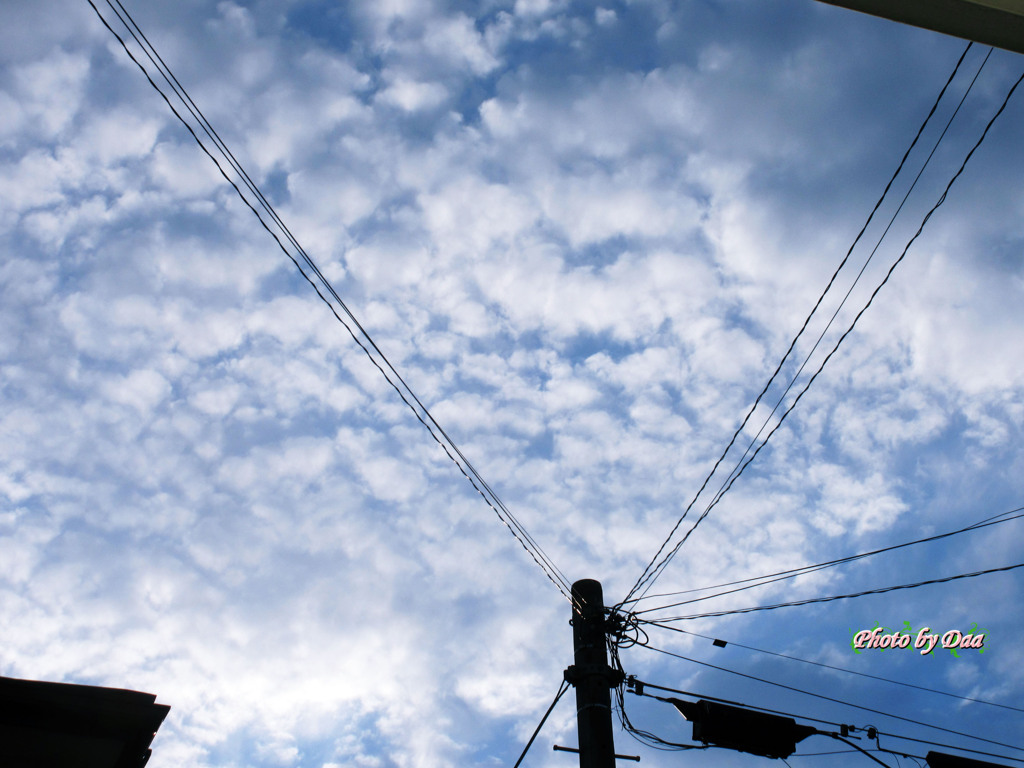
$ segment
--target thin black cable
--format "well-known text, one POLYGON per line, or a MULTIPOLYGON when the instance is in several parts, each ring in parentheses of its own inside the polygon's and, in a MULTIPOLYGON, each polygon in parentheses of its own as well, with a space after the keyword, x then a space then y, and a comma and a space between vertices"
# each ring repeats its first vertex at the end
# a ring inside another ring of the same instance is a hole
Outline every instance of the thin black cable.
MULTIPOLYGON (((875 729, 878 735, 902 740, 913 741, 934 746, 971 752, 1024 763, 1024 759, 1016 758, 983 751, 890 733, 875 729)), ((688 691, 637 680, 633 678, 634 682, 641 685, 645 688, 652 688, 668 692, 708 699, 729 703, 738 704, 728 700, 704 695, 688 691)), ((651 647, 650 649, 702 665, 712 667, 716 669, 770 684, 783 687, 789 687, 777 683, 694 660, 674 653, 651 647)), ((834 725, 840 724, 818 718, 804 716, 755 706, 739 704, 739 705, 768 712, 773 712, 791 717, 804 719, 834 725)), ((891 750, 884 749, 879 746, 876 751, 918 759, 922 758, 891 750)), ((852 707, 862 709, 867 708, 845 702, 840 701, 836 703, 847 704, 852 707)), ((867 730, 874 726, 858 726, 858 730, 867 730)), ((799 689, 791 689, 798 692, 818 696, 799 689)), ((876 712, 872 710, 876 714, 888 714, 883 712, 876 712)), ((899 716, 887 715, 899 719, 899 716)), ((663 700, 659 697, 651 697, 663 700)), ((1011 747, 1019 750, 1021 748, 1011 747)))
MULTIPOLYGON (((921 744, 948 749, 964 751, 1016 762, 1024 762, 1024 759, 969 748, 957 745, 953 745, 902 735, 889 733, 879 730, 876 735, 907 741, 912 741, 921 744)), ((926 758, 910 755, 906 755, 901 752, 898 753, 893 750, 880 748, 879 751, 886 752, 892 754, 902 754, 906 757, 912 758, 918 760, 926 760, 926 758)))
POLYGON ((522 753, 513 768, 519 768, 519 767, 540 731, 546 720, 560 699, 569 688, 569 683, 563 680, 554 699, 527 743, 522 753))
POLYGON ((626 601, 650 578, 648 573, 671 540, 679 526, 703 491, 741 432, 780 371, 838 276, 878 210, 930 120, 949 86, 955 77, 962 63, 973 43, 969 41, 947 81, 942 88, 925 119, 855 239, 819 297, 776 368, 752 405, 726 447, 703 482, 700 488, 688 505, 654 556, 626 595, 626 601))
MULTIPOLYGON (((1009 90, 1002 104, 986 126, 981 136, 971 149, 937 201, 924 217, 919 227, 870 296, 867 302, 859 312, 794 400, 785 411, 764 440, 721 490, 715 501, 725 494, 778 430, 855 327, 906 255, 936 210, 943 205, 952 186, 963 172, 974 153, 983 142, 995 121, 1002 113, 1016 89, 1024 78, 1023 73, 1009 90)), ((658 575, 672 558, 694 530, 711 510, 713 503, 702 514, 676 546, 663 560, 657 570, 658 575)), ((653 578, 648 581, 653 584, 653 578)))
POLYGON ((841 755, 846 755, 853 754, 854 750, 838 750, 834 751, 819 752, 807 753, 795 753, 790 755, 790 759, 800 757, 818 756, 841 755))
MULTIPOLYGON (((112 33, 155 90, 159 93, 173 113, 186 128, 203 151, 214 163, 220 173, 249 208, 310 285, 371 361, 461 472, 557 588, 572 602, 570 583, 494 492, 407 384, 284 224, 255 184, 227 148, 200 112, 189 109, 211 139, 222 151, 267 212, 279 226, 310 268, 368 343, 404 388, 405 392, 395 383, 359 337, 341 317, 335 308, 267 224, 213 155, 128 48, 125 42, 109 24, 92 1, 87 0, 106 28, 112 33), (444 437, 445 443, 434 433, 434 428, 444 437), (461 459, 466 468, 452 454, 452 450, 461 459), (409 398, 419 406, 419 412, 409 398)), ((122 11, 131 21, 131 26, 108 0, 108 4, 165 79, 180 85, 168 68, 170 80, 131 28, 136 23, 118 1, 122 11)), ((183 102, 195 104, 186 94, 184 98, 172 84, 176 94, 183 102)), ((153 54, 160 57, 153 48, 153 54)))
MULTIPOLYGON (((799 716, 777 710, 754 706, 747 705, 725 699, 697 694, 687 694, 702 699, 726 703, 748 710, 753 710, 791 717, 816 721, 838 726, 839 724, 826 721, 816 718, 799 716)), ((630 689, 634 694, 650 698, 677 706, 682 701, 677 699, 672 699, 643 693, 639 693, 634 689, 630 689)), ((670 743, 672 747, 681 747, 687 745, 681 745, 674 743, 670 743)), ((815 732, 824 735, 833 735, 820 731, 815 732)), ((704 746, 720 746, 715 744, 707 744, 704 746)), ((721 747, 727 749, 732 749, 732 747, 721 747)), ((780 758, 788 766, 784 758, 780 758)), ((653 685, 649 687, 659 687, 653 685)))
MULTIPOLYGON (((875 550, 820 563, 787 570, 768 575, 741 580, 721 585, 677 593, 682 594, 729 586, 736 584, 748 584, 741 587, 678 602, 631 612, 637 616, 647 613, 702 601, 792 578, 883 553, 919 544, 935 541, 1024 517, 1024 514, 998 519, 990 519, 953 531, 875 550)), ((1021 511, 1024 506, 1003 514, 1004 515, 1021 511)))
MULTIPOLYGON (((635 684, 645 688, 651 688, 674 692, 697 698, 726 704, 742 708, 788 717, 820 723, 837 727, 841 727, 842 724, 820 718, 796 714, 781 710, 748 704, 718 697, 693 692, 667 688, 635 679, 635 684)), ((672 703, 670 699, 645 693, 638 693, 634 690, 635 695, 653 698, 660 701, 672 703)))
MULTIPOLYGON (((700 745, 688 745, 666 740, 648 731, 636 728, 631 721, 626 710, 625 698, 624 694, 625 682, 621 682, 614 687, 615 697, 614 707, 618 715, 621 726, 635 741, 649 747, 664 751, 677 751, 706 748, 700 745)), ((621 681, 627 680, 619 655, 620 644, 609 637, 607 645, 612 668, 621 673, 621 681)))
MULTIPOLYGON (((861 705, 856 704, 825 695, 812 692, 752 675, 694 659, 669 651, 646 645, 641 647, 703 666, 816 698, 910 723, 967 738, 985 742, 1020 751, 1024 751, 1024 747, 1009 744, 958 731, 861 705)), ((1024 762, 1024 758, 1005 758, 1024 762)), ((968 751, 977 752, 979 751, 956 747, 968 751)), ((999 755, 992 755, 999 757, 1006 757, 999 755)), ((897 738, 906 738, 899 735, 897 738)), ((979 752, 984 755, 989 753, 979 752)))
MULTIPOLYGON (((455 463, 477 491, 518 539, 521 535, 534 549, 536 556, 525 543, 521 542, 536 562, 538 557, 561 579, 561 586, 556 581, 556 585, 571 602, 571 593, 568 580, 555 565, 494 492, 436 420, 415 394, 369 335, 307 253, 278 215, 276 211, 249 176, 222 139, 171 71, 119 0, 116 1, 124 15, 124 18, 112 4, 110 0, 107 3, 147 56, 185 105, 207 135, 215 144, 270 216, 275 221, 303 259, 324 285, 328 291, 338 302, 346 314, 402 385, 408 394, 420 407, 425 415, 453 449, 469 470, 469 475, 450 453, 447 448, 433 433, 431 429, 402 392, 373 358, 368 349, 357 339, 355 339, 378 368, 390 385, 397 390, 401 398, 428 430, 437 442, 442 445, 451 460, 455 463), (491 502, 493 500, 509 519, 505 521, 491 502), (490 500, 477 485, 477 481, 491 495, 490 500), (145 42, 145 46, 140 39, 140 35, 145 42), (139 31, 137 36, 135 30, 139 31)), ((182 121, 207 155, 211 157, 224 177, 231 182, 219 164, 205 148, 195 134, 170 103, 166 96, 152 80, 141 64, 134 59, 124 42, 100 16, 104 23, 117 38, 131 58, 143 71, 150 83, 163 97, 177 117, 182 121)), ((269 229, 254 208, 253 210, 265 228, 269 229)), ((236 191, 248 205, 240 190, 232 183, 236 191)), ((334 313, 333 307, 321 294, 320 298, 330 305, 334 313)), ((343 322, 350 334, 355 336, 351 329, 343 322)), ((281 246, 294 263, 295 259, 281 246)), ((313 282, 303 273, 308 282, 313 282)), ((316 293, 320 294, 319 288, 316 293)))
MULTIPOLYGON (((930 693, 942 695, 964 701, 982 704, 1023 713, 1024 709, 980 699, 958 695, 939 690, 882 677, 823 663, 754 647, 731 641, 721 641, 740 648, 790 660, 888 683, 916 689, 930 693)), ((655 625, 662 629, 690 635, 710 640, 718 640, 716 638, 676 627, 664 625, 655 625)))
MULTIPOLYGON (((992 516, 983 520, 979 521, 978 525, 1000 518, 1018 511, 1018 509, 1014 509, 992 516)), ((1024 508, 1018 508, 1023 510, 1024 508)))
MULTIPOLYGON (((897 733, 888 733, 880 730, 877 735, 900 739, 902 741, 914 741, 920 744, 927 744, 931 746, 940 746, 945 750, 958 750, 962 752, 968 752, 1002 760, 1012 760, 1016 763, 1024 763, 1021 758, 1013 758, 1008 755, 999 755, 993 752, 984 752, 980 750, 973 750, 967 746, 960 746, 956 744, 946 744, 939 741, 932 741, 926 738, 915 738, 911 736, 904 736, 897 733)), ((893 755, 897 755, 914 760, 929 760, 917 755, 910 755, 892 750, 884 750, 880 744, 879 751, 893 755)))
POLYGON ((861 752, 874 761, 886 768, 892 768, 890 766, 871 754, 866 750, 859 746, 847 740, 836 734, 828 734, 833 738, 846 744, 861 752))
MULTIPOLYGON (((690 691, 663 686, 639 680, 634 677, 629 681, 634 687, 651 688, 668 692, 719 702, 736 706, 784 716, 802 720, 806 720, 842 728, 842 724, 820 718, 792 713, 791 712, 753 705, 743 703, 690 691)), ((1013 758, 986 752, 981 752, 963 747, 955 747, 925 740, 920 740, 896 734, 879 731, 875 729, 878 734, 887 736, 893 738, 918 741, 922 743, 930 744, 979 753, 1012 760, 1024 761, 1013 758)), ((730 670, 712 665, 705 666, 711 666, 717 669, 746 677, 750 677, 755 680, 768 683, 772 685, 781 685, 770 681, 766 680, 730 670)), ((662 701, 671 702, 671 700, 663 697, 655 696, 651 696, 645 693, 638 693, 633 689, 634 695, 645 696, 662 701)), ((868 731, 874 726, 858 726, 856 729, 851 726, 851 730, 868 731)), ((650 650, 654 650, 671 655, 678 656, 680 655, 654 648, 650 650)), ((895 755, 896 753, 890 750, 886 750, 879 747, 876 751, 886 752, 895 755)), ((857 708, 864 708, 847 702, 838 702, 857 708)), ((699 661, 680 656, 680 658, 685 658, 698 664, 705 664, 699 661)), ((793 689, 809 695, 816 696, 815 694, 797 689, 793 689)), ((817 735, 833 735, 819 731, 817 735)), ((1000 744, 1000 746, 1010 746, 1012 748, 1020 750, 1021 748, 1000 744)), ((875 714, 888 714, 883 712, 875 712, 875 714)), ((898 718, 898 716, 890 715, 889 716, 898 718)), ((908 755, 902 755, 906 757, 913 757, 908 755)))
MULTIPOLYGON (((388 368, 403 386, 408 394, 414 401, 463 462, 473 476, 472 479, 460 465, 459 468, 477 491, 488 503, 501 519, 501 515, 490 503, 492 499, 510 520, 502 520, 510 529, 515 528, 513 535, 517 532, 531 545, 548 567, 558 575, 565 589, 560 590, 571 600, 571 596, 568 592, 569 582, 557 567, 546 555, 540 547, 476 470, 458 447, 419 399, 383 353, 337 293, 309 255, 305 251, 277 213, 270 202, 265 198, 255 183, 241 165, 199 108, 191 98, 152 45, 119 0, 116 0, 127 21, 112 4, 111 0, 107 0, 108 4, 125 26, 150 60, 189 110, 208 136, 221 151, 229 162, 258 200, 261 205, 278 225, 308 265, 343 309, 346 314, 368 342, 378 354, 388 368), (477 481, 490 494, 491 500, 477 487, 477 481), (146 46, 141 42, 139 35, 145 40, 146 46), (137 36, 134 30, 139 31, 137 36)), ((424 425, 439 444, 441 443, 420 415, 400 390, 399 394, 407 405, 424 425)), ((386 372, 377 365, 378 368, 392 387, 398 390, 397 385, 391 381, 386 372)), ((442 444, 450 459, 458 465, 458 461, 448 452, 447 447, 442 444)), ((367 349, 360 343, 367 355, 372 357, 367 349)), ((181 119, 180 115, 172 107, 172 111, 181 119)), ((159 91, 161 90, 150 80, 151 84, 159 91)), ((227 178, 223 171, 217 164, 222 174, 227 178)), ((241 197, 241 192, 235 187, 236 191, 241 197)), ((354 337, 352 330, 345 326, 354 337)), ((529 549, 524 543, 524 547, 529 553, 529 549)), ((193 132, 194 138, 199 141, 193 132)), ((533 556, 536 561, 538 556, 533 556)))
POLYGON ((692 615, 660 618, 653 620, 638 620, 643 624, 662 626, 667 622, 680 621, 762 611, 849 599, 936 584, 1012 570, 1024 567, 1024 563, 1018 564, 907 584, 892 586, 853 593, 808 599, 768 605, 718 611, 692 615))
MULTIPOLYGON (((1023 506, 984 519, 962 529, 897 545, 811 565, 776 572, 760 576, 737 580, 725 583, 667 593, 662 593, 621 601, 620 607, 630 603, 638 603, 642 600, 670 597, 754 582, 772 583, 764 580, 769 579, 776 581, 775 577, 791 575, 800 575, 828 566, 839 564, 901 548, 921 543, 925 543, 958 534, 975 530, 983 527, 1024 517, 1015 513, 1024 511, 1023 506)), ((651 609, 640 611, 632 611, 634 615, 644 613, 651 609)), ((677 604, 662 606, 662 608, 673 607, 677 604)))
POLYGON ((758 431, 751 439, 743 453, 721 485, 704 512, 665 560, 651 580, 652 583, 697 527, 720 501, 729 486, 731 489, 733 475, 740 476, 742 463, 758 440, 808 364, 811 358, 821 343, 873 259, 942 142, 992 54, 994 49, 990 48, 987 53, 922 165, 858 273, 812 347, 780 396, 758 431))

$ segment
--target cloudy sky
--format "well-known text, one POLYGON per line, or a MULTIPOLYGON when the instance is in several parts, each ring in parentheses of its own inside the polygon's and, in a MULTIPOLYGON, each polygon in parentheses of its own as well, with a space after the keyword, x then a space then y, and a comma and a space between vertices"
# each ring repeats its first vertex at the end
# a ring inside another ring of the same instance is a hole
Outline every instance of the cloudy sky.
MULTIPOLYGON (((600 579, 609 605, 623 601, 708 475, 857 235, 965 48, 965 42, 805 0, 483 0, 124 2, 135 20, 374 342, 567 580, 600 579)), ((514 763, 572 660, 570 605, 364 354, 83 0, 4 0, 0 23, 0 675, 141 689, 173 707, 154 743, 153 767, 507 766, 514 763)), ((863 317, 759 454, 660 573, 637 612, 721 591, 651 597, 756 577, 964 528, 1024 505, 1024 186, 1024 93, 1017 93, 863 317)), ((856 599, 681 621, 645 626, 648 646, 621 650, 624 671, 657 685, 880 731, 881 746, 920 757, 940 743, 1022 761, 1024 726, 1023 572, 1019 570, 856 599), (853 650, 853 632, 875 627, 985 632, 985 651, 853 650), (749 650, 753 648, 859 672, 874 679, 749 650), (988 738, 981 742, 891 716, 988 738)), ((871 224, 748 425, 669 544, 670 550, 712 501, 764 423, 770 431, 894 264, 1024 69, 1024 56, 973 46, 871 224), (977 79, 902 209, 900 204, 976 74, 977 79)), ((1022 563, 1024 520, 996 525, 713 599, 639 615, 664 619, 870 590, 1022 563)), ((618 728, 617 749, 650 765, 755 766, 766 760, 719 749, 681 754, 653 751, 618 728)), ((565 768, 577 760, 550 747, 577 745, 571 692, 556 708, 524 764, 565 768)), ((690 743, 690 727, 667 704, 626 694, 632 724, 669 741, 690 743)), ((793 756, 791 766, 866 766, 864 755, 793 756)), ((802 754, 850 749, 818 735, 800 744, 802 754)), ((126 34, 108 4, 96 3, 113 28, 126 34)))

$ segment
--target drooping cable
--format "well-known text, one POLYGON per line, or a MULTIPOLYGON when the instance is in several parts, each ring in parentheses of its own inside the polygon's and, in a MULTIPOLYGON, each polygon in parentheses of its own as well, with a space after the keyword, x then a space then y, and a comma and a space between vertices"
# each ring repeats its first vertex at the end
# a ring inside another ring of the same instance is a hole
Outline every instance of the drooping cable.
MULTIPOLYGON (((1024 507, 1020 507, 993 518, 987 519, 960 529, 904 543, 815 564, 736 581, 725 584, 693 590, 689 590, 672 594, 684 594, 732 586, 740 584, 745 585, 712 594, 631 612, 637 616, 668 608, 677 607, 718 597, 788 579, 884 553, 920 544, 927 543, 978 530, 990 526, 1022 518, 1024 514, 1015 514, 1011 517, 1005 516, 1022 511, 1024 507)), ((650 599, 657 596, 648 596, 641 599, 650 599)))
POLYGON ((641 624, 664 625, 669 622, 681 621, 771 610, 834 601, 915 588, 1008 571, 1024 567, 1024 563, 1023 563, 912 583, 892 586, 852 593, 794 601, 769 605, 726 610, 682 616, 664 617, 652 620, 639 619, 641 624))
POLYGON ((637 728, 631 721, 627 712, 624 693, 626 676, 619 655, 620 644, 609 638, 608 647, 609 656, 613 668, 621 673, 621 682, 613 688, 615 697, 615 710, 618 714, 621 726, 634 740, 654 749, 665 751, 681 751, 695 749, 706 749, 704 745, 683 744, 665 739, 649 731, 637 728))
POLYGON ((800 715, 777 709, 754 705, 705 694, 666 687, 633 678, 630 681, 634 687, 631 691, 636 695, 652 698, 665 702, 671 701, 664 697, 656 696, 646 693, 646 689, 650 688, 675 693, 692 697, 771 714, 820 723, 837 727, 841 727, 841 723, 807 715, 800 715))
POLYGON ((836 269, 780 361, 731 438, 726 447, 670 532, 626 596, 626 601, 648 582, 653 580, 655 565, 665 548, 671 541, 679 527, 704 490, 753 414, 757 406, 779 374, 790 355, 854 250, 903 168, 908 158, 931 119, 948 88, 954 79, 972 44, 968 43, 912 141, 859 232, 839 265, 836 269))
POLYGON ((290 231, 229 149, 164 62, 119 0, 107 3, 152 64, 160 73, 225 159, 300 256, 306 267, 320 281, 318 285, 284 244, 206 146, 192 127, 153 79, 143 64, 135 57, 124 40, 106 20, 92 0, 87 0, 94 11, 185 128, 269 234, 345 329, 436 442, 559 591, 572 603, 571 584, 487 483, 398 372, 290 231), (349 321, 344 320, 334 303, 324 295, 324 291, 332 297, 349 321))
MULTIPOLYGON (((617 604, 620 609, 630 604, 638 604, 643 600, 651 600, 659 598, 672 597, 753 582, 758 582, 793 573, 799 575, 805 572, 816 570, 821 566, 828 566, 834 564, 838 564, 864 556, 868 556, 919 543, 924 543, 934 539, 930 537, 849 557, 802 567, 780 571, 760 576, 747 578, 709 586, 652 595, 648 594, 643 597, 635 597, 617 604)), ((994 521, 1005 522, 999 518, 1004 518, 1008 521, 1024 516, 1014 514, 1023 511, 1024 507, 1019 507, 979 521, 963 529, 934 537, 936 539, 980 528, 994 521), (1007 518, 1008 514, 1015 516, 1007 518)))
MULTIPOLYGON (((813 752, 793 753, 788 759, 817 756, 842 755, 854 754, 854 750, 833 750, 835 751, 813 752)), ((874 750, 878 752, 882 750, 874 750)))
POLYGON ((890 766, 871 754, 869 751, 840 736, 835 734, 831 734, 832 738, 836 739, 859 751, 874 761, 883 766, 883 768, 892 768, 890 766))
MULTIPOLYGON (((633 693, 639 695, 650 696, 644 692, 639 693, 634 689, 638 687, 644 690, 650 688, 666 692, 710 700, 769 713, 841 727, 840 723, 810 716, 795 714, 781 710, 736 702, 730 700, 639 680, 634 677, 630 677, 629 682, 634 688, 633 693)), ((1017 758, 969 748, 961 746, 950 745, 928 740, 882 731, 872 726, 848 726, 851 732, 855 730, 875 733, 877 742, 877 736, 882 736, 952 749, 956 749, 1018 762, 1024 762, 1024 758, 1017 758)), ((650 648, 659 652, 674 656, 722 671, 752 679, 756 681, 791 689, 796 692, 814 696, 818 695, 812 693, 780 684, 764 679, 697 661, 671 652, 650 648)), ((838 700, 831 700, 837 703, 849 706, 856 709, 869 709, 851 703, 838 700)), ((874 713, 897 719, 906 719, 880 711, 868 710, 874 713)), ((896 755, 901 754, 888 749, 884 749, 879 746, 878 751, 896 755)), ((792 757, 801 756, 809 756, 816 753, 793 754, 792 757)), ((664 697, 653 696, 658 700, 667 701, 664 697)), ((1002 746, 1008 746, 1012 749, 1020 750, 1022 748, 998 744, 1002 746)), ((909 721, 915 724, 917 721, 909 721)), ((914 757, 909 755, 903 755, 909 757, 914 757)))
MULTIPOLYGON (((846 706, 943 732, 1024 752, 1024 747, 993 740, 903 716, 868 707, 770 680, 695 659, 670 651, 647 645, 640 647, 706 667, 819 699, 846 706)), ((1005 756, 957 747, 964 750, 1018 761, 1024 763, 1024 758, 1006 758, 1005 756)))
POLYGON ((936 689, 886 678, 845 668, 801 658, 786 654, 771 651, 731 641, 727 641, 676 627, 658 624, 658 628, 698 637, 768 655, 870 679, 952 698, 962 701, 982 704, 1003 709, 1024 713, 1024 708, 1001 704, 977 698, 958 695, 936 689))

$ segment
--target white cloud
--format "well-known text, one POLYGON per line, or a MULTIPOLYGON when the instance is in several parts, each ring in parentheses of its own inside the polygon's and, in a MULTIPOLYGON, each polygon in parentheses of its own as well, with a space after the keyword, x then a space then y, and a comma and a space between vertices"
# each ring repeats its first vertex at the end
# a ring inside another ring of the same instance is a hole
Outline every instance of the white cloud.
POLYGON ((438 107, 445 99, 447 95, 445 90, 441 85, 434 83, 425 83, 402 80, 395 82, 382 92, 381 97, 384 101, 394 104, 407 111, 412 112, 438 107))
POLYGON ((75 115, 84 95, 83 91, 89 71, 89 62, 85 57, 57 49, 44 59, 20 67, 14 74, 17 91, 22 98, 25 106, 25 116, 32 124, 32 131, 41 138, 50 140, 66 129, 75 115))
POLYGON ((109 397, 116 402, 132 407, 141 414, 148 413, 170 393, 170 386, 166 379, 156 372, 151 370, 135 370, 126 377, 107 384, 106 389, 109 397))
POLYGON ((484 38, 477 30, 472 19, 462 13, 453 17, 437 20, 427 24, 424 33, 426 50, 436 56, 450 59, 455 63, 465 64, 475 75, 485 75, 497 67, 499 62, 487 48, 484 38))
POLYGON ((617 20, 617 15, 614 9, 609 9, 601 7, 595 9, 595 20, 599 26, 606 27, 610 27, 614 25, 617 20))

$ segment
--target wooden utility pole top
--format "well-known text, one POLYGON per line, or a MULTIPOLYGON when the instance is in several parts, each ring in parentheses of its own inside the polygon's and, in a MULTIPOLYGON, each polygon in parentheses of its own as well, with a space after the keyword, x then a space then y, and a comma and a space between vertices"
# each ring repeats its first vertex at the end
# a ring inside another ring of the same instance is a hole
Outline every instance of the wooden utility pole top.
POLYGON ((576 687, 579 757, 580 768, 614 768, 615 760, 610 689, 614 684, 614 671, 607 665, 606 628, 602 587, 599 581, 584 579, 572 584, 573 616, 574 664, 566 672, 566 679, 576 687))
POLYGON ((818 0, 826 3, 996 47, 1024 54, 1024 0, 818 0))

